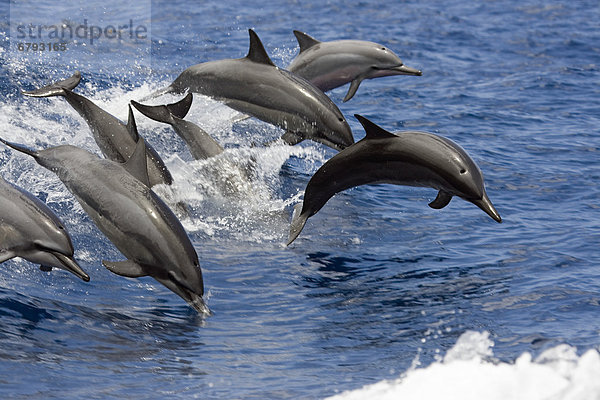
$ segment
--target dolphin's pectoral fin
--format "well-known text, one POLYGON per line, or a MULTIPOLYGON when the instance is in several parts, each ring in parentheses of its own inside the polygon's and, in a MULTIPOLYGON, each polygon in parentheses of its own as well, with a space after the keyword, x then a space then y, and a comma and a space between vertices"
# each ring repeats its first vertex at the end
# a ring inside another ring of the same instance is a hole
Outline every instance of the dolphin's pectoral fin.
POLYGON ((4 262, 15 257, 16 257, 16 254, 14 252, 6 250, 0 250, 0 263, 4 262))
POLYGON ((281 138, 286 144, 293 145, 297 144, 303 141, 305 137, 303 137, 297 133, 289 131, 284 133, 281 137, 281 138))
POLYGON ((308 213, 302 213, 303 202, 295 206, 290 227, 290 231, 288 240, 286 245, 290 245, 298 236, 304 227, 306 222, 308 218, 308 213))
POLYGON ((343 102, 345 102, 351 99, 355 94, 359 87, 359 86, 363 79, 361 78, 355 78, 351 83, 348 91, 346 95, 343 100, 343 102))
POLYGON ((437 197, 433 200, 433 201, 429 203, 429 206, 434 209, 441 209, 448 205, 452 199, 452 195, 444 191, 439 190, 437 197))
POLYGON ((50 266, 44 265, 40 265, 40 270, 44 272, 48 272, 52 271, 52 267, 50 266))
POLYGON ((114 262, 103 260, 102 263, 108 270, 118 275, 126 277, 135 278, 146 276, 149 274, 143 269, 143 267, 133 261, 129 260, 114 262))
POLYGON ((300 49, 300 53, 301 53, 316 45, 320 43, 320 41, 303 32, 295 30, 293 32, 296 37, 299 44, 300 49))
POLYGON ((133 137, 137 142, 135 149, 129 159, 125 161, 122 165, 129 173, 150 188, 150 184, 147 167, 147 158, 146 153, 147 153, 144 139, 138 134, 131 106, 130 104, 129 109, 129 115, 127 127, 133 137))
POLYGON ((30 91, 23 91, 22 93, 27 96, 34 97, 43 97, 60 96, 65 94, 65 90, 71 90, 75 88, 79 83, 81 79, 81 75, 79 71, 76 71, 71 77, 61 81, 53 83, 42 88, 30 91))

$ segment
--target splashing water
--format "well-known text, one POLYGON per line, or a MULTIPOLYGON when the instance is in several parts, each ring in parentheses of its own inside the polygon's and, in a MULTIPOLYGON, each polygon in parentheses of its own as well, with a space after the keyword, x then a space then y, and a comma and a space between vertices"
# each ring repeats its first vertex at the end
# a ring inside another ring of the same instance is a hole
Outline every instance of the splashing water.
MULTIPOLYGON (((302 170, 313 170, 326 160, 324 150, 313 144, 293 147, 276 143, 268 147, 261 147, 261 143, 274 140, 282 131, 258 121, 250 120, 234 123, 240 114, 206 97, 196 95, 192 108, 186 118, 198 124, 227 148, 224 153, 206 160, 193 160, 183 142, 170 127, 150 120, 137 113, 136 120, 139 131, 160 153, 174 178, 173 186, 159 185, 153 189, 170 205, 185 203, 191 214, 181 221, 189 232, 198 232, 213 237, 226 237, 253 242, 269 240, 283 240, 289 219, 289 207, 300 200, 301 192, 286 193, 281 184, 279 174, 284 164, 292 157, 299 163, 302 170)), ((101 155, 84 120, 61 98, 42 99, 21 98, 0 105, 1 125, 11 127, 2 135, 6 139, 37 149, 64 144, 72 144, 101 155)), ((69 193, 52 174, 25 157, 3 149, 0 171, 15 182, 44 197, 50 202, 67 203, 67 208, 81 215, 83 211, 69 193)), ((84 82, 76 91, 88 97, 100 107, 123 121, 127 119, 127 107, 130 100, 141 98, 153 92, 164 83, 145 84, 133 89, 123 86, 101 89, 89 82, 84 82)), ((180 100, 177 96, 166 95, 152 101, 157 104, 164 104, 180 100)))
POLYGON ((527 399, 531 400, 560 399, 582 400, 600 398, 600 392, 600 353, 595 350, 589 350, 579 357, 575 348, 567 345, 561 345, 546 350, 534 360, 529 353, 524 353, 511 364, 494 359, 492 348, 494 344, 490 339, 488 332, 468 331, 462 334, 454 346, 448 350, 444 358, 424 368, 411 368, 395 381, 384 381, 328 398, 328 400, 389 399, 455 399, 459 400, 480 399, 497 400, 527 399))

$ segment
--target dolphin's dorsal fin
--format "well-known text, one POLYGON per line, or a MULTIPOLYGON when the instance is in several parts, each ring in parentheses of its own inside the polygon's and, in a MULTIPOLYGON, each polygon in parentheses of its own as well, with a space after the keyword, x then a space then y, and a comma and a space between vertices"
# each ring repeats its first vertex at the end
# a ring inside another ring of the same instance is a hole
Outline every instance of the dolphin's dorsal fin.
POLYGON ((293 32, 297 39, 300 49, 300 53, 301 53, 318 44, 322 43, 316 39, 305 33, 300 31, 294 30, 293 32))
POLYGON ((251 29, 249 29, 250 40, 250 44, 249 51, 246 58, 254 62, 275 66, 268 55, 261 41, 256 33, 251 29))
POLYGON ((127 131, 132 139, 136 142, 137 142, 139 134, 138 135, 137 127, 133 112, 131 106, 129 106, 128 117, 127 123, 126 125, 127 131))
POLYGON ((440 190, 437 195, 435 199, 431 202, 429 204, 430 207, 434 209, 441 209, 448 205, 452 199, 452 195, 444 191, 440 190))
POLYGON ((129 106, 129 115, 127 127, 129 132, 137 143, 133 152, 129 159, 125 161, 122 165, 129 173, 150 188, 149 175, 148 177, 147 165, 146 148, 144 139, 138 134, 131 106, 129 106))
POLYGON ((143 277, 148 275, 146 271, 138 264, 133 261, 129 260, 113 262, 104 260, 103 259, 102 263, 107 269, 116 274, 122 276, 133 278, 143 277))
POLYGON ((353 114, 362 125, 365 130, 366 134, 365 139, 374 139, 393 138, 397 136, 390 132, 389 132, 375 124, 366 118, 357 114, 353 114))

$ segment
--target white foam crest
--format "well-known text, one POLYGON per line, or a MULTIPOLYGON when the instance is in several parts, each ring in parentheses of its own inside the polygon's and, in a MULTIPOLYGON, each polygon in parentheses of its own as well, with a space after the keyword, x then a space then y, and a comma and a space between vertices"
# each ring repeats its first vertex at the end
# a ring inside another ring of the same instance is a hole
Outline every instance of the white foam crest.
POLYGON ((174 183, 169 187, 163 186, 154 188, 162 197, 169 198, 169 202, 183 202, 191 208, 191 218, 182 219, 183 226, 189 231, 201 232, 212 237, 227 237, 239 240, 258 242, 273 240, 282 240, 288 228, 289 218, 287 207, 299 201, 300 191, 289 197, 282 193, 279 173, 284 163, 292 156, 309 159, 322 158, 322 154, 313 147, 274 146, 266 148, 249 147, 228 149, 220 155, 206 160, 184 161, 176 154, 165 160, 174 177, 174 183))
MULTIPOLYGON (((305 163, 310 170, 323 163, 327 157, 319 145, 289 146, 277 143, 267 147, 261 144, 273 140, 281 135, 282 130, 257 120, 246 118, 236 111, 208 97, 195 94, 192 106, 185 119, 197 124, 225 147, 225 152, 207 160, 193 160, 183 142, 170 127, 136 114, 136 122, 141 133, 148 138, 163 157, 174 178, 174 185, 157 187, 153 189, 170 204, 183 203, 189 205, 191 218, 182 218, 183 225, 189 232, 199 232, 214 238, 226 238, 254 242, 282 240, 287 233, 289 222, 288 207, 299 201, 301 192, 297 192, 290 197, 282 193, 279 174, 282 167, 290 157, 295 157, 305 163), (174 152, 174 147, 181 148, 183 152, 174 152), (164 141, 162 148, 156 143, 164 141)), ((168 104, 181 100, 182 95, 167 94, 144 102, 149 105, 168 104)), ((142 98, 156 89, 135 92, 137 98, 142 98)))
POLYGON ((411 368, 396 380, 386 380, 328 398, 330 400, 375 399, 379 400, 394 399, 454 399, 467 400, 471 399, 502 400, 522 399, 535 400, 583 400, 600 398, 600 353, 592 348, 579 357, 575 348, 567 345, 561 345, 547 350, 534 360, 530 353, 524 353, 512 363, 501 362, 494 359, 492 349, 493 343, 489 338, 489 332, 480 332, 466 331, 458 340, 454 347, 449 350, 444 358, 424 368, 411 368))
MULTIPOLYGON (((0 123, 1 131, 0 135, 3 139, 23 145, 35 150, 66 144, 74 145, 98 153, 97 149, 86 124, 67 103, 59 98, 54 99, 23 98, 10 102, 0 103, 0 123)), ((5 178, 33 193, 45 193, 48 202, 65 202, 69 208, 79 212, 81 210, 67 190, 53 174, 37 164, 31 157, 19 153, 13 150, 6 150, 6 157, 0 165, 0 171, 5 178)), ((0 147, 3 151, 8 148, 1 143, 0 147)))

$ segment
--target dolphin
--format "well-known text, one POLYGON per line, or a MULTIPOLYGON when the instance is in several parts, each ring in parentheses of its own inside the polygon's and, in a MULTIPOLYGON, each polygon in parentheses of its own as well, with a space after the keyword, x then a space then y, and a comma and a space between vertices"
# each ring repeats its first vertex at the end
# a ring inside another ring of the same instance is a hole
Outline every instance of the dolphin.
POLYGON ((135 150, 128 161, 120 163, 100 158, 94 154, 75 146, 65 145, 35 151, 0 138, 3 143, 34 158, 38 164, 54 172, 79 202, 84 210, 98 227, 127 259, 123 261, 102 261, 103 265, 113 273, 130 278, 150 276, 184 299, 192 307, 202 313, 210 313, 202 299, 204 293, 202 274, 196 252, 180 222, 166 204, 149 188, 146 161, 146 151, 143 138, 139 137, 135 150))
POLYGON ((256 33, 250 29, 250 48, 246 57, 238 59, 228 59, 197 64, 185 70, 167 87, 149 96, 153 97, 166 93, 182 93, 189 91, 208 96, 221 101, 231 108, 282 128, 286 131, 282 137, 287 144, 295 144, 307 139, 318 142, 339 150, 351 145, 354 141, 350 127, 339 109, 324 93, 305 79, 278 67, 273 64, 256 33))
POLYGON ((325 92, 351 82, 349 89, 343 100, 344 103, 352 98, 363 80, 396 75, 407 75, 422 76, 421 71, 404 65, 402 61, 394 52, 379 44, 373 42, 357 40, 340 40, 325 42, 321 42, 305 33, 294 30, 294 34, 298 40, 300 51, 298 55, 288 67, 288 70, 306 79, 325 92))
POLYGON ((40 264, 42 270, 49 271, 53 266, 70 272, 87 282, 90 278, 74 259, 74 250, 69 233, 56 215, 42 201, 25 190, 8 182, 0 176, 0 263, 15 257, 20 257, 34 263, 40 264))
POLYGON ((166 123, 171 125, 179 136, 185 141, 192 155, 196 160, 205 159, 221 154, 224 150, 222 146, 217 142, 207 133, 197 125, 189 121, 183 119, 187 114, 191 106, 193 95, 189 93, 183 99, 175 103, 165 105, 153 106, 144 105, 132 100, 131 103, 137 110, 147 117, 156 121, 166 123))
MULTIPOLYGON (((57 82, 36 90, 28 91, 22 91, 24 95, 31 97, 45 97, 62 96, 84 119, 89 126, 95 141, 106 158, 121 163, 129 159, 136 145, 135 139, 130 135, 128 127, 118 119, 102 109, 88 99, 72 91, 79 83, 81 79, 80 71, 76 71, 70 78, 57 82)), ((170 185, 173 179, 164 162, 153 147, 146 143, 148 172, 151 185, 162 184, 170 185)), ((129 118, 128 124, 133 123, 129 118)))
POLYGON ((476 205, 497 222, 503 221, 486 194, 483 176, 479 168, 462 148, 448 139, 426 132, 406 131, 395 134, 388 132, 362 116, 354 114, 366 131, 366 137, 353 145, 335 155, 319 168, 309 181, 305 190, 303 203, 296 205, 292 219, 289 238, 287 244, 291 244, 301 232, 308 218, 316 214, 333 195, 349 188, 365 184, 386 183, 410 186, 430 187, 439 190, 436 198, 428 205, 435 209, 441 209, 449 203, 453 196, 457 196, 476 205))
MULTIPOLYGON (((189 92, 183 99, 175 103, 155 106, 144 105, 132 100, 131 104, 144 115, 156 121, 170 124, 178 134, 186 143, 195 160, 205 160, 219 155, 224 152, 224 148, 199 126, 189 121, 183 119, 189 110, 194 96, 189 92)), ((217 162, 218 169, 214 170, 209 168, 203 171, 209 174, 216 172, 212 178, 224 194, 235 196, 247 196, 247 190, 251 190, 253 184, 249 173, 254 166, 255 159, 251 159, 252 163, 246 169, 224 158, 219 158, 217 162)))

